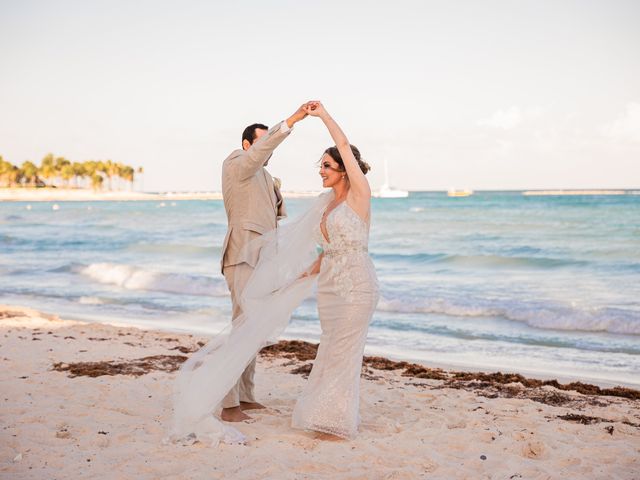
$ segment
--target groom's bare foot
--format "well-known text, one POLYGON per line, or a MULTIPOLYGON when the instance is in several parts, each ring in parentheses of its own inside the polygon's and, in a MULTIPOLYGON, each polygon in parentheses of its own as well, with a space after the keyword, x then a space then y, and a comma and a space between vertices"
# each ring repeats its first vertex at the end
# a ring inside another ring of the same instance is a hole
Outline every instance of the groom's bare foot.
POLYGON ((241 406, 229 408, 223 408, 221 414, 221 420, 229 422, 239 422, 253 418, 243 412, 241 406))
POLYGON ((245 410, 260 409, 264 409, 267 408, 263 405, 259 403, 255 402, 242 402, 241 400, 240 405, 240 409, 244 411, 245 410))

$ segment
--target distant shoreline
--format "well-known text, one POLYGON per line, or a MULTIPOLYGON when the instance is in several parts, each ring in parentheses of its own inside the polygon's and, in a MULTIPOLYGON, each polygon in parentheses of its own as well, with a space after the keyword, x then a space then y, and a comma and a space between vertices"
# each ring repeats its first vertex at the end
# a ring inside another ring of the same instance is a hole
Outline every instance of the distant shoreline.
MULTIPOLYGON (((0 202, 17 202, 26 201, 30 202, 73 201, 153 201, 176 200, 222 200, 222 192, 166 192, 158 193, 123 191, 106 191, 98 192, 88 189, 58 188, 24 188, 0 188, 0 202)), ((520 193, 525 196, 587 196, 640 195, 640 189, 552 189, 548 190, 476 190, 474 195, 492 192, 506 192, 520 193)), ((321 191, 284 191, 283 196, 287 198, 298 198, 313 197, 319 195, 321 191)), ((426 190, 423 192, 434 193, 441 193, 446 196, 446 190, 426 190)))
POLYGON ((640 195, 640 190, 610 189, 599 190, 601 189, 580 190, 568 189, 566 190, 528 190, 522 191, 522 194, 526 196, 560 196, 583 195, 640 195))
MULTIPOLYGON (((156 193, 117 191, 103 192, 97 192, 87 189, 39 188, 0 188, 0 201, 15 202, 27 201, 31 202, 72 201, 153 201, 176 200, 222 200, 222 192, 170 192, 156 193)), ((283 196, 290 198, 316 196, 321 192, 283 192, 283 196)))

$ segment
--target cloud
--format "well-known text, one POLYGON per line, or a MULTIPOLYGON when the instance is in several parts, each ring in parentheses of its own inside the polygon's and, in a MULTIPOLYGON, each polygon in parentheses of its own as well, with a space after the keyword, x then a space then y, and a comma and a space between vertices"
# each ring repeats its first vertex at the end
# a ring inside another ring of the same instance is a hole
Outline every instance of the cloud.
POLYGON ((626 106, 626 112, 612 123, 604 127, 604 134, 616 140, 627 141, 640 143, 640 103, 632 102, 626 106))
POLYGON ((479 120, 477 123, 479 126, 483 126, 508 130, 516 127, 523 121, 523 114, 519 108, 514 106, 506 110, 500 110, 496 112, 491 116, 487 118, 479 120))

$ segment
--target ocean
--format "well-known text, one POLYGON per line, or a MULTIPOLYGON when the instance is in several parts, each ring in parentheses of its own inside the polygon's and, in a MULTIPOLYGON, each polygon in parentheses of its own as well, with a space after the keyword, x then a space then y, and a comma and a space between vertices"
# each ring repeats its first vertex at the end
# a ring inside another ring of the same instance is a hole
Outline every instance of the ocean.
MULTIPOLYGON (((367 353, 439 365, 508 371, 640 386, 640 195, 526 196, 519 192, 478 192, 469 197, 451 198, 440 192, 414 192, 406 199, 373 199, 370 250, 380 280, 381 298, 369 331, 367 353)), ((164 201, 116 202, 0 202, 0 303, 28 306, 71 319, 128 324, 173 331, 213 335, 230 321, 230 297, 219 267, 221 247, 227 226, 222 200, 164 201)), ((285 337, 318 341, 320 330, 314 301, 311 297, 295 313, 285 337)), ((300 214, 312 199, 286 199, 291 218, 300 214)))

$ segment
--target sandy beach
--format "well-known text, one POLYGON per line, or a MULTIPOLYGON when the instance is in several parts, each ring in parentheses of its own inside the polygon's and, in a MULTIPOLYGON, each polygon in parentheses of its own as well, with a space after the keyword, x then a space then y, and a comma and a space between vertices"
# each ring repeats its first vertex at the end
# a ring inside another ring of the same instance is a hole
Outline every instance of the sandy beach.
POLYGON ((248 445, 210 447, 202 444, 186 447, 163 443, 171 411, 171 385, 177 368, 206 338, 110 325, 69 321, 24 308, 0 305, 3 409, 0 457, 0 477, 10 479, 65 478, 305 479, 524 478, 634 479, 640 477, 640 391, 622 388, 605 389, 580 383, 565 385, 510 375, 452 372, 375 357, 366 357, 362 375, 361 427, 356 441, 321 441, 313 434, 290 429, 290 414, 311 365, 316 346, 303 342, 282 342, 263 351, 258 361, 257 384, 258 397, 269 407, 238 427, 249 438, 248 445))

